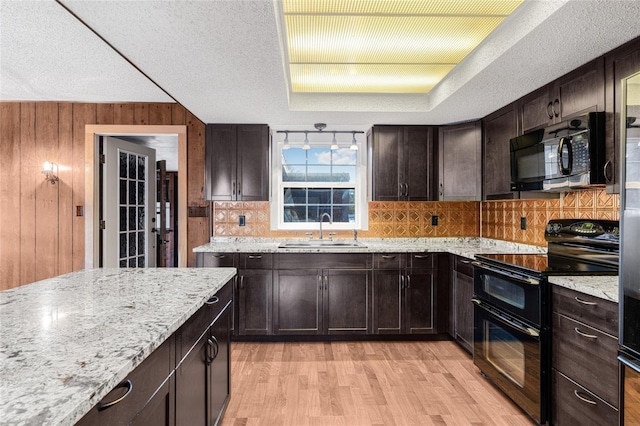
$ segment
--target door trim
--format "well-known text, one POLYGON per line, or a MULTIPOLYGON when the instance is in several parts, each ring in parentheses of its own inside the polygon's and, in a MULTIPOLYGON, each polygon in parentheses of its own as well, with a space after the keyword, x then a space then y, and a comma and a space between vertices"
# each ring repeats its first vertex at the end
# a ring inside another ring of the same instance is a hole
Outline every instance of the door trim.
POLYGON ((98 160, 99 153, 97 147, 99 136, 118 136, 138 134, 142 135, 163 134, 169 134, 178 136, 178 227, 178 267, 187 267, 187 145, 187 125, 85 125, 85 132, 85 268, 90 269, 99 266, 99 231, 97 225, 99 218, 99 199, 100 193, 98 175, 98 170, 95 166, 98 160))

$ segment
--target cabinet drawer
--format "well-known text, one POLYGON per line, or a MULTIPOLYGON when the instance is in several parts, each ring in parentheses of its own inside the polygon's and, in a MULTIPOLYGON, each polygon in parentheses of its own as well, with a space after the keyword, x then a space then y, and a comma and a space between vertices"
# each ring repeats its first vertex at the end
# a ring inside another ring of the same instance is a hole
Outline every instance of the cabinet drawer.
POLYGON ((566 288, 553 285, 552 290, 553 294, 552 299, 552 309, 556 312, 586 324, 616 337, 618 336, 618 304, 566 288))
POLYGON ((204 267, 233 267, 235 254, 233 253, 202 253, 201 263, 197 266, 204 267))
POLYGON ((431 253, 412 253, 408 255, 408 266, 412 268, 421 268, 430 269, 434 268, 435 260, 435 254, 431 253))
POLYGON ((571 426, 575 425, 590 426, 618 425, 618 410, 605 402, 581 386, 572 381, 556 370, 553 370, 552 385, 553 398, 552 411, 552 421, 555 426, 571 426))
POLYGON ((404 269, 404 255, 399 253, 375 253, 374 256, 374 265, 375 269, 389 269, 393 270, 400 269, 404 269))
POLYGON ((231 300, 233 291, 233 279, 228 282, 204 305, 176 332, 177 340, 177 360, 178 364, 182 360, 197 341, 200 336, 206 331, 216 317, 231 300))
POLYGON ((293 253, 291 254, 278 254, 276 257, 276 269, 309 269, 322 268, 345 269, 371 269, 371 254, 359 253, 355 254, 347 253, 293 253))
POLYGON ((271 269, 273 265, 273 255, 270 253, 243 253, 239 255, 239 262, 240 268, 249 269, 271 269))
POLYGON ((104 425, 129 424, 135 415, 139 413, 156 391, 170 375, 174 367, 172 355, 174 348, 174 337, 172 336, 153 352, 118 385, 108 394, 79 421, 76 425, 104 425), (104 408, 105 404, 119 400, 119 397, 123 399, 109 407, 104 408))
POLYGON ((552 319, 553 323, 552 334, 553 367, 583 386, 613 406, 618 408, 618 368, 617 355, 618 343, 616 339, 593 328, 554 312, 552 319))
POLYGON ((472 260, 461 256, 456 256, 455 265, 455 271, 459 273, 468 277, 474 277, 473 270, 472 260))

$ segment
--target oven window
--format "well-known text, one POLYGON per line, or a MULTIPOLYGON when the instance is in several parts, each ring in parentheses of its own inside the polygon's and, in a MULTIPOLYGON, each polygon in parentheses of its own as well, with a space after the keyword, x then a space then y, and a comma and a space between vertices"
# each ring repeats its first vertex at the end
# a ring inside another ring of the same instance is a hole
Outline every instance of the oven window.
POLYGON ((490 321, 485 321, 485 338, 487 339, 485 343, 486 352, 485 356, 488 361, 499 371, 520 387, 524 389, 525 381, 525 344, 503 327, 490 321))
POLYGON ((508 281, 496 276, 484 274, 482 275, 483 289, 485 293, 495 298, 519 309, 524 309, 525 305, 525 292, 523 287, 514 284, 508 281))

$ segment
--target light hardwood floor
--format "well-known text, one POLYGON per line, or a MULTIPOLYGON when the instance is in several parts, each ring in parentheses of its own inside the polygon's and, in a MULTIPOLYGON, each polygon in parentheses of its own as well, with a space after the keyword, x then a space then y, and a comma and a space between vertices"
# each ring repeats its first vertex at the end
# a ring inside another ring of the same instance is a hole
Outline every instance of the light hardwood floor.
POLYGON ((241 425, 342 426, 389 425, 533 425, 528 417, 506 397, 482 377, 469 356, 453 342, 447 341, 430 342, 342 342, 320 343, 233 343, 232 348, 232 396, 223 420, 222 426, 241 425))

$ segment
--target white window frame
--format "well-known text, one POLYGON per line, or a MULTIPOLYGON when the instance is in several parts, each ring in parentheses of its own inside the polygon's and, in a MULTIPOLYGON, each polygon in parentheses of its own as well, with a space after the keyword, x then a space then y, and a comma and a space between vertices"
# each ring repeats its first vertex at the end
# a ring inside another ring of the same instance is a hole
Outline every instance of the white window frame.
MULTIPOLYGON (((284 187, 311 187, 308 182, 282 182, 282 152, 283 142, 282 138, 274 137, 272 141, 271 195, 270 212, 272 230, 294 231, 299 230, 319 230, 319 222, 284 222, 284 187)), ((335 182, 322 184, 325 187, 330 186, 334 188, 355 188, 355 222, 330 224, 325 217, 322 230, 368 230, 367 172, 367 147, 365 141, 360 140, 358 144, 359 148, 356 155, 356 179, 355 186, 349 183, 335 182)), ((313 148, 328 147, 332 144, 328 143, 312 143, 313 148)), ((358 134, 361 138, 365 135, 358 134)))

